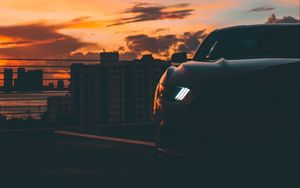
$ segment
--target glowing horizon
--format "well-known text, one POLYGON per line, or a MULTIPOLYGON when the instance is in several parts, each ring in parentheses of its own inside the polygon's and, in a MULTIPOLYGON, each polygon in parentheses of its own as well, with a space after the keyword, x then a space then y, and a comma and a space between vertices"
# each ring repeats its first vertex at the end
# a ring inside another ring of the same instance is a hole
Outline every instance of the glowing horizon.
POLYGON ((184 42, 197 37, 203 37, 198 32, 203 30, 207 33, 217 28, 240 24, 252 24, 265 23, 270 16, 274 13, 279 19, 285 16, 291 16, 299 20, 299 2, 295 0, 265 0, 261 1, 253 0, 246 3, 241 0, 213 0, 208 2, 204 1, 155 0, 148 3, 143 3, 118 0, 112 0, 108 3, 100 0, 89 0, 85 1, 73 0, 46 0, 42 2, 37 0, 12 0, 0 2, 0 17, 2 21, 0 27, 0 57, 68 57, 80 53, 84 55, 90 52, 98 52, 102 50, 111 51, 120 51, 123 58, 128 59, 146 53, 152 53, 157 57, 169 57, 172 52, 184 49, 190 53, 196 47, 184 42), (162 44, 167 45, 162 48, 162 44))

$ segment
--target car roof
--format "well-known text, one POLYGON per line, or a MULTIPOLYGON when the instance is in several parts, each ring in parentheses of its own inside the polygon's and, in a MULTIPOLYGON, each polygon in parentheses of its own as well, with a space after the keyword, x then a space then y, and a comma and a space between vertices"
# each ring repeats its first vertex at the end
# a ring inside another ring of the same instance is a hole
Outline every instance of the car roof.
POLYGON ((228 27, 215 30, 216 31, 227 31, 231 30, 248 29, 253 29, 257 28, 255 29, 274 28, 278 28, 295 27, 299 27, 300 25, 300 23, 275 23, 273 24, 264 24, 248 25, 241 25, 228 27))

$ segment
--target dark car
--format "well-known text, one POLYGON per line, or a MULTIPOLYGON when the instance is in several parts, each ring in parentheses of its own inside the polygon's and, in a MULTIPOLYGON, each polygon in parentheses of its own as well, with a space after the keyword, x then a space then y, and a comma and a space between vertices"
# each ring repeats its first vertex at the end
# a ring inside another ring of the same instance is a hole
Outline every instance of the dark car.
MULTIPOLYGON (((236 187, 293 187, 299 183, 299 67, 300 60, 299 41, 300 24, 267 24, 263 25, 239 26, 216 30, 209 35, 199 47, 192 61, 184 63, 177 67, 169 67, 161 78, 156 90, 154 102, 154 113, 157 136, 156 143, 157 155, 174 159, 175 156, 204 162, 192 175, 198 175, 199 181, 208 181, 204 187, 211 186, 213 182, 220 182, 215 187, 225 186, 224 181, 229 181, 232 188, 233 182, 239 182, 236 187)), ((179 171, 185 174, 191 171, 191 169, 177 170, 178 163, 169 165, 174 169, 167 173, 179 171)))
POLYGON ((182 64, 178 67, 170 67, 162 76, 157 87, 154 102, 154 111, 157 130, 157 137, 156 144, 159 155, 192 155, 198 153, 220 153, 226 154, 230 151, 238 151, 261 147, 270 139, 274 145, 278 142, 285 143, 278 140, 278 136, 285 136, 289 139, 294 139, 291 143, 296 145, 297 133, 299 129, 299 64, 300 60, 299 49, 299 38, 300 24, 266 24, 264 25, 238 26, 215 30, 202 43, 194 56, 193 60, 182 64))

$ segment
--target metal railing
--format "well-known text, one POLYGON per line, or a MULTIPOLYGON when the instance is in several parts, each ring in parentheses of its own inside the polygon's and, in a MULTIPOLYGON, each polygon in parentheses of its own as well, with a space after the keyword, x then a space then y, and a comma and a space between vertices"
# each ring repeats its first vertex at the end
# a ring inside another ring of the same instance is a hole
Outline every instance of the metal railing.
MULTIPOLYGON (((20 59, 12 58, 0 58, 0 60, 4 60, 9 63, 0 65, 0 125, 10 121, 21 122, 23 120, 39 122, 43 124, 53 125, 53 123, 49 123, 49 119, 44 120, 48 110, 48 98, 52 96, 70 96, 70 88, 69 88, 71 76, 70 66, 74 63, 81 63, 89 65, 92 64, 98 64, 99 60, 83 59, 78 60, 76 59, 38 59, 18 58, 20 59), (13 87, 8 89, 4 87, 5 77, 5 69, 12 69, 13 78, 12 82, 18 78, 18 68, 25 68, 26 70, 43 70, 43 87, 38 90, 19 90, 13 87), (57 88, 57 83, 54 84, 53 81, 63 81, 66 86, 63 90, 57 88), (18 63, 18 61, 24 63, 22 64, 18 63), (64 65, 58 64, 63 63, 64 65)), ((98 108, 92 112, 93 113, 105 113, 105 111, 99 109, 95 103, 83 105, 86 108, 93 108, 98 108)), ((75 104, 69 104, 68 106, 64 106, 64 108, 73 108, 68 112, 72 113, 79 112, 74 108, 75 104)), ((110 96, 107 96, 101 100, 110 100, 110 96)), ((149 105, 144 107, 149 109, 149 105)), ((124 62, 133 62, 131 61, 121 61, 124 62)), ((89 124, 95 125, 93 122, 89 124)), ((84 79, 90 79, 89 77, 84 79)), ((56 107, 54 104, 52 107, 56 107)), ((61 105, 57 106, 61 108, 61 105)))
MULTIPOLYGON (((36 119, 40 119, 43 114, 47 112, 47 98, 50 96, 60 96, 65 95, 69 93, 69 89, 66 87, 58 91, 57 87, 57 83, 51 83, 54 84, 49 86, 49 82, 56 82, 62 80, 64 84, 69 85, 70 75, 70 65, 73 63, 87 62, 91 63, 95 63, 100 60, 80 59, 82 60, 72 59, 58 59, 40 58, 36 59, 28 58, 0 58, 0 60, 8 62, 5 64, 0 65, 0 88, 1 86, 0 95, 0 115, 4 116, 8 119, 20 118, 24 119, 29 118, 36 119), (4 74, 4 69, 12 69, 13 78, 12 83, 18 76, 17 68, 24 68, 28 70, 43 70, 43 81, 42 79, 43 86, 39 90, 31 91, 26 89, 26 88, 21 91, 13 87, 9 89, 5 89, 4 86, 5 77, 4 74), (59 65, 62 61, 64 65, 59 65)), ((1 118, 0 121, 1 124, 1 118)))

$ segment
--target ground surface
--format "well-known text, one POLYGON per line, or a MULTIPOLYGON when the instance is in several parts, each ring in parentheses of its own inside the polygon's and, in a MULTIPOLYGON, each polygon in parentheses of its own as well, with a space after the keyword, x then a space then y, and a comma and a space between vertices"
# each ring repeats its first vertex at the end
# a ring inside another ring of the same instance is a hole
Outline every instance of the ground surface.
MULTIPOLYGON (((239 187, 296 187, 298 179, 297 174, 297 168, 296 153, 289 154, 289 161, 278 158, 271 158, 259 157, 259 155, 252 155, 262 163, 257 165, 256 160, 245 161, 237 157, 235 161, 239 165, 232 166, 228 160, 217 160, 213 158, 199 158, 200 163, 189 162, 181 163, 177 161, 167 160, 167 165, 162 167, 156 157, 153 147, 120 143, 56 134, 52 131, 36 132, 6 133, 0 135, 0 188, 13 187, 39 187, 43 188, 50 187, 98 187, 102 188, 110 187, 114 188, 121 187, 165 187, 239 187)), ((105 135, 132 138, 151 142, 153 138, 152 136, 151 129, 139 129, 129 132, 125 130, 118 131, 106 130, 86 130, 81 132, 96 135, 105 135)))

